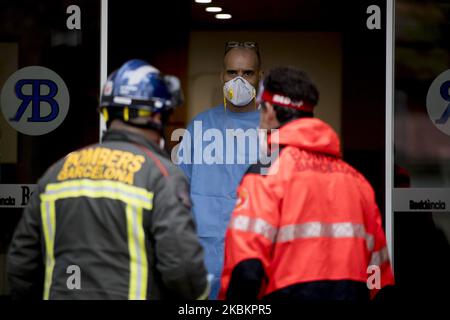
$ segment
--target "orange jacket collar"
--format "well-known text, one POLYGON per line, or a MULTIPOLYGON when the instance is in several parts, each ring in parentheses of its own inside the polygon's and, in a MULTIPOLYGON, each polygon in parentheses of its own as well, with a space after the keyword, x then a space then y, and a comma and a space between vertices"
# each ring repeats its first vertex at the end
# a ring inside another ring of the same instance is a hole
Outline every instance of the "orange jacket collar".
POLYGON ((340 141, 335 131, 327 124, 321 120, 316 118, 302 118, 288 123, 279 128, 278 134, 274 133, 268 137, 268 142, 270 147, 272 139, 274 144, 298 147, 298 148, 331 155, 337 157, 341 157, 340 141), (278 143, 277 139, 276 135, 278 135, 278 143))

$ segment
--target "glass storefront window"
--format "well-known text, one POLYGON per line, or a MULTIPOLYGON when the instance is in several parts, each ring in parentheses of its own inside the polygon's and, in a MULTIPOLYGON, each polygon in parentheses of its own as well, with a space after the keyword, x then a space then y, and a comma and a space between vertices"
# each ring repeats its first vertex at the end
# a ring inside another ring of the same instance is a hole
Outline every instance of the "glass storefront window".
POLYGON ((447 111, 449 105, 450 55, 450 45, 448 41, 450 34, 450 4, 445 1, 431 1, 421 2, 406 0, 397 0, 396 5, 395 81, 394 128, 394 173, 394 250, 395 272, 400 294, 407 296, 411 294, 424 297, 438 295, 438 290, 449 285, 450 251, 450 127, 447 111))
POLYGON ((47 1, 5 0, 0 2, 0 86, 5 92, 2 96, 2 102, 17 109, 6 111, 2 108, 4 114, 0 116, 0 186, 2 193, 0 204, 0 297, 8 294, 5 267, 6 252, 16 225, 21 216, 23 205, 27 200, 37 181, 49 166, 71 151, 91 143, 98 142, 99 136, 99 117, 97 111, 100 76, 100 1, 75 0, 70 2, 61 0, 47 1), (12 95, 7 83, 9 79, 14 79, 14 83, 24 83, 19 89, 21 97, 32 96, 48 101, 45 107, 33 111, 31 100, 29 105, 24 105, 23 114, 20 114, 20 101, 12 95), (26 132, 27 128, 44 128, 43 131, 26 132), (15 125, 20 127, 20 123, 26 123, 25 131, 21 132, 15 125), (17 196, 16 201, 11 200, 13 195, 17 196), (16 116, 18 121, 10 120, 16 116), (45 122, 50 127, 45 129, 45 122))

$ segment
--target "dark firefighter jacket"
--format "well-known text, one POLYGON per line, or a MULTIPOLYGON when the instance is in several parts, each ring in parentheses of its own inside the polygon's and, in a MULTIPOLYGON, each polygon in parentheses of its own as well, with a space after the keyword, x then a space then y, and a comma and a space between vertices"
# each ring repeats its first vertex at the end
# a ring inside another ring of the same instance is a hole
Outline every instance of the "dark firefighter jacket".
POLYGON ((183 174, 154 143, 139 135, 125 131, 111 130, 105 134, 103 143, 89 146, 69 154, 51 167, 39 181, 14 235, 8 256, 8 275, 13 299, 19 298, 68 299, 198 299, 207 297, 209 289, 202 248, 198 241, 190 208, 188 186, 183 174))

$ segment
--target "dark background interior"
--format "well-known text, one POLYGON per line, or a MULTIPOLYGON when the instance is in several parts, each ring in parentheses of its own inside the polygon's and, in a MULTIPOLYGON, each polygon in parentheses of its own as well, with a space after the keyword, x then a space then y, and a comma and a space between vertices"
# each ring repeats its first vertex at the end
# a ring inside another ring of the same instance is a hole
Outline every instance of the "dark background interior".
MULTIPOLYGON (((374 187, 380 208, 384 213, 385 107, 385 30, 366 30, 365 23, 367 17, 366 9, 369 5, 379 4, 384 18, 385 1, 279 0, 216 1, 234 15, 231 21, 219 21, 204 13, 203 7, 187 0, 142 1, 132 0, 123 1, 110 0, 109 6, 108 73, 119 67, 125 61, 132 58, 143 58, 165 72, 179 76, 186 91, 189 33, 193 30, 306 31, 334 31, 342 33, 343 49, 342 135, 345 159, 364 174, 374 187)), ((19 68, 31 65, 42 65, 55 71, 65 80, 70 92, 71 101, 69 114, 61 126, 45 136, 33 137, 19 134, 18 164, 2 164, 0 168, 0 183, 35 183, 51 164, 69 152, 99 139, 99 117, 96 110, 98 102, 100 59, 100 1, 84 0, 63 1, 1 0, 0 5, 0 42, 19 42, 19 68), (65 24, 67 5, 78 4, 82 11, 82 31, 77 31, 82 40, 77 46, 63 45, 51 46, 52 32, 67 32, 65 24)), ((0 251, 5 252, 15 226, 21 214, 20 209, 1 209, 2 215, 0 226, 0 251)), ((182 107, 175 114, 167 130, 186 126, 187 112, 182 107)))

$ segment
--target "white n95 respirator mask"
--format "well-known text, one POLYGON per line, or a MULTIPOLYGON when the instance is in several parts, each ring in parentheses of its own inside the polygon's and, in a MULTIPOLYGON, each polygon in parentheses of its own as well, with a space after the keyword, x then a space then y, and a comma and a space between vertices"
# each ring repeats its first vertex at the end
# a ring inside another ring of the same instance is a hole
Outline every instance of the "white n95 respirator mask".
POLYGON ((225 99, 232 103, 235 106, 246 106, 255 98, 256 94, 256 90, 247 80, 239 76, 224 83, 223 91, 225 99))

